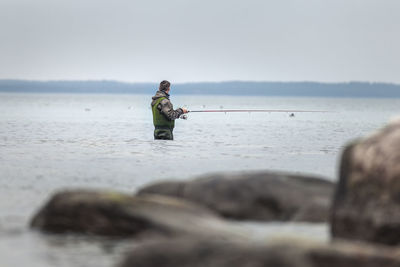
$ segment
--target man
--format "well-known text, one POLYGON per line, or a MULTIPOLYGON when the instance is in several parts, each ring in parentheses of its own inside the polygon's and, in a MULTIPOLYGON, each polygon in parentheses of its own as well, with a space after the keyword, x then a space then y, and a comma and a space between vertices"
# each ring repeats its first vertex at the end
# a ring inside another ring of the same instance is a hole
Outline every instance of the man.
POLYGON ((170 82, 164 80, 159 84, 159 89, 156 93, 152 98, 152 102, 151 104, 153 116, 153 123, 155 127, 154 134, 154 139, 173 140, 173 131, 175 123, 175 119, 179 118, 183 114, 188 112, 186 108, 179 108, 174 111, 173 106, 169 99, 170 86, 170 82))

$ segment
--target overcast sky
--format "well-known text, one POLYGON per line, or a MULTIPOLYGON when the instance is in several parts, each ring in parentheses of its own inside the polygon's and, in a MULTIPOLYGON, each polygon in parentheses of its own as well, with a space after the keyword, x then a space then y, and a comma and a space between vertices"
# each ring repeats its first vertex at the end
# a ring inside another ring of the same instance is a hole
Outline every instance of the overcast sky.
POLYGON ((11 78, 49 80, 59 79, 90 80, 106 79, 134 82, 157 82, 163 78, 174 82, 244 80, 271 81, 321 81, 328 82, 351 81, 379 81, 400 83, 400 0, 248 0, 244 1, 224 0, 0 0, 0 78, 11 78))

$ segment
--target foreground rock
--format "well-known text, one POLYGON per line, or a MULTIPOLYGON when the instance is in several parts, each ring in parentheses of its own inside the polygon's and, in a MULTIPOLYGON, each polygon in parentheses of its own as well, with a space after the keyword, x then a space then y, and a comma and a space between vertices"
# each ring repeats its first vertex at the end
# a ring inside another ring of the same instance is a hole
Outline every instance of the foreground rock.
POLYGON ((235 267, 258 267, 263 266, 270 267, 352 267, 356 266, 369 267, 391 267, 400 266, 400 256, 399 252, 391 249, 361 245, 341 244, 326 245, 322 244, 308 244, 292 242, 275 243, 269 245, 253 243, 239 242, 226 242, 203 240, 187 240, 159 241, 140 245, 133 249, 119 267, 235 267))
POLYGON ((392 123, 377 133, 365 139, 359 141, 348 146, 343 153, 340 172, 340 179, 335 196, 332 215, 332 236, 336 238, 363 240, 391 245, 400 245, 400 120, 392 123))
POLYGON ((55 194, 51 199, 38 213, 32 220, 31 226, 44 231, 60 233, 71 232, 112 236, 126 236, 147 237, 151 236, 162 237, 198 236, 205 237, 210 236, 225 239, 241 239, 242 235, 235 230, 230 230, 230 225, 219 219, 213 212, 182 200, 159 196, 141 196, 135 197, 118 193, 86 191, 66 191, 55 194))
POLYGON ((316 178, 267 172, 261 172, 257 173, 231 174, 217 174, 198 178, 192 181, 184 182, 162 182, 151 185, 139 190, 138 195, 145 194, 158 194, 186 199, 205 206, 228 218, 243 220, 274 221, 294 221, 323 222, 327 220, 333 192, 334 188, 334 184, 328 181, 316 178))
POLYGON ((217 267, 259 267, 263 266, 270 267, 309 267, 308 263, 304 257, 291 247, 284 247, 285 250, 283 255, 282 247, 270 247, 254 245, 249 245, 245 243, 240 243, 222 242, 202 240, 192 240, 185 240, 158 241, 147 244, 141 244, 133 249, 119 267, 217 267))

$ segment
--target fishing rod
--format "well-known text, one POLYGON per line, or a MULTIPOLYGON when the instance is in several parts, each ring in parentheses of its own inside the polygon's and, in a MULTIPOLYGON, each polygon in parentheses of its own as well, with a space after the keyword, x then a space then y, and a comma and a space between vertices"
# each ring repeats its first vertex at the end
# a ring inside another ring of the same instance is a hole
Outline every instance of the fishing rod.
MULTIPOLYGON (((289 116, 294 117, 294 113, 300 113, 298 112, 305 113, 325 113, 332 112, 334 111, 316 110, 288 110, 268 109, 220 109, 218 110, 188 110, 187 113, 220 113, 241 112, 245 112, 249 113, 254 112, 263 112, 267 113, 276 112, 287 113, 291 113, 289 116)), ((187 115, 182 115, 181 118, 183 119, 187 119, 187 115)))
POLYGON ((222 109, 218 110, 188 110, 188 113, 201 113, 199 112, 206 113, 212 113, 219 112, 223 113, 232 112, 277 112, 296 113, 300 112, 309 113, 324 113, 331 112, 333 111, 315 110, 287 110, 269 109, 222 109))

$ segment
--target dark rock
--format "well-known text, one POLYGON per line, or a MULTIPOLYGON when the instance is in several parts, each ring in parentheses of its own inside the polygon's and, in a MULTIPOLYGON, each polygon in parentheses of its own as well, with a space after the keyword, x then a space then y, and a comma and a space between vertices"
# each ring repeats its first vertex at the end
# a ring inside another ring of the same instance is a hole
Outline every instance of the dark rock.
POLYGON ((322 222, 327 221, 334 187, 334 183, 321 179, 301 176, 267 172, 261 172, 257 173, 229 174, 216 174, 198 178, 192 181, 184 182, 161 182, 143 188, 139 190, 138 195, 145 194, 158 194, 183 198, 196 203, 204 205, 225 217, 240 220, 275 221, 295 221, 322 222))
POLYGON ((331 230, 333 238, 339 238, 370 241, 390 245, 400 245, 400 120, 390 124, 377 133, 365 139, 353 143, 345 149, 341 160, 340 179, 336 191, 333 205, 331 223, 331 230))
POLYGON ((393 249, 383 246, 374 246, 363 243, 354 243, 334 242, 331 244, 315 244, 312 246, 308 246, 300 245, 301 248, 304 254, 310 262, 312 267, 353 267, 357 266, 362 267, 391 267, 400 266, 400 251, 397 249, 393 249))
POLYGON ((263 266, 280 267, 352 267, 356 266, 369 267, 394 267, 400 266, 400 255, 398 250, 389 249, 381 247, 374 247, 358 244, 335 244, 331 245, 315 243, 311 244, 304 242, 299 243, 295 241, 276 242, 269 245, 265 244, 245 242, 226 242, 207 240, 186 240, 159 241, 142 244, 134 248, 120 265, 120 267, 237 267, 259 267, 263 266))
POLYGON ((203 207, 182 200, 160 196, 148 196, 144 195, 135 197, 113 192, 99 192, 78 190, 80 191, 68 191, 55 194, 33 219, 31 223, 31 227, 46 231, 58 233, 71 232, 112 236, 131 236, 142 237, 155 236, 159 237, 194 236, 211 236, 215 238, 241 238, 240 234, 230 229, 230 225, 225 224, 217 215, 203 207))
POLYGON ((134 248, 119 267, 245 267, 260 267, 264 266, 279 267, 309 267, 308 263, 304 257, 298 253, 298 251, 289 247, 284 247, 284 252, 285 256, 283 257, 282 247, 272 247, 260 246, 256 244, 250 245, 246 243, 238 243, 203 240, 184 240, 158 241, 140 245, 134 248))

